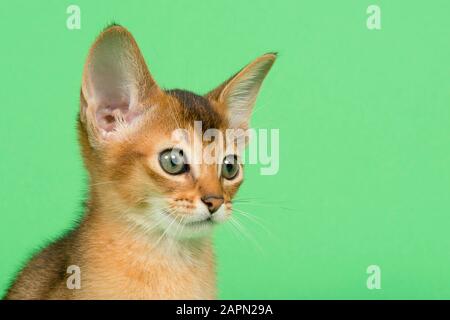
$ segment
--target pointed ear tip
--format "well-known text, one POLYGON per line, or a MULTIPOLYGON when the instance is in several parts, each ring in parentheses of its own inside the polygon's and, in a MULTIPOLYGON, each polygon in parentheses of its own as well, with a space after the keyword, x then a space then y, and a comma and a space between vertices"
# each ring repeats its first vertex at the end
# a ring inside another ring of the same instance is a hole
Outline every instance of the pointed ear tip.
POLYGON ((266 53, 261 57, 266 58, 271 60, 275 60, 278 56, 278 52, 269 52, 267 53, 266 53))
POLYGON ((97 36, 94 42, 91 47, 90 51, 89 56, 100 47, 101 47, 105 44, 109 44, 114 43, 118 41, 125 43, 131 43, 135 42, 133 35, 124 27, 116 23, 112 23, 102 30, 97 36))
POLYGON ((132 37, 130 32, 124 27, 114 22, 113 22, 103 29, 102 31, 97 38, 97 40, 103 38, 113 36, 125 36, 132 37))
POLYGON ((273 65, 277 58, 278 54, 277 52, 269 52, 259 57, 257 60, 258 61, 263 64, 270 68, 273 65))
POLYGON ((105 27, 102 31, 102 32, 115 31, 126 30, 126 28, 119 24, 113 21, 105 27))

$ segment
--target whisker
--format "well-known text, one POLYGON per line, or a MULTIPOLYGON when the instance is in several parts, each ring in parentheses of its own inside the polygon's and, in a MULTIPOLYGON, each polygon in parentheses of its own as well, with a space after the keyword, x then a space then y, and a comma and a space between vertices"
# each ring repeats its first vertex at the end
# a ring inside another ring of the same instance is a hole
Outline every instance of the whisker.
POLYGON ((232 218, 230 218, 230 224, 225 224, 228 226, 230 226, 233 234, 239 241, 242 241, 243 239, 241 234, 240 233, 239 229, 236 227, 234 222, 232 218))
POLYGON ((241 224, 240 224, 238 220, 233 217, 231 217, 230 222, 234 223, 237 229, 253 243, 258 249, 262 254, 264 252, 262 248, 255 238, 250 235, 245 227, 241 224))
POLYGON ((118 182, 119 181, 112 180, 110 181, 105 181, 92 184, 89 184, 86 186, 90 187, 99 185, 110 184, 118 182))
POLYGON ((153 248, 157 248, 159 244, 164 237, 168 232, 169 230, 175 222, 176 220, 176 216, 169 225, 162 234, 157 241, 153 248))
POLYGON ((235 213, 239 214, 254 222, 258 225, 268 234, 273 235, 273 233, 263 224, 262 219, 261 219, 258 217, 249 213, 236 208, 233 208, 233 211, 235 211, 235 213))
POLYGON ((255 203, 249 203, 251 202, 245 203, 238 203, 240 202, 236 203, 240 205, 245 205, 254 206, 270 208, 275 209, 279 209, 285 211, 289 211, 289 213, 293 213, 297 211, 292 208, 282 206, 270 205, 255 203))
POLYGON ((176 231, 178 232, 177 235, 177 236, 181 235, 184 230, 185 226, 185 224, 183 224, 183 222, 185 218, 185 216, 183 216, 180 221, 179 226, 181 226, 181 230, 179 233, 178 230, 176 231))
POLYGON ((246 199, 234 199, 233 202, 233 204, 238 204, 255 206, 266 207, 271 208, 284 210, 294 212, 296 212, 295 208, 287 207, 284 205, 278 205, 272 202, 272 204, 260 203, 262 201, 258 200, 257 199, 258 203, 252 202, 254 200, 246 199))

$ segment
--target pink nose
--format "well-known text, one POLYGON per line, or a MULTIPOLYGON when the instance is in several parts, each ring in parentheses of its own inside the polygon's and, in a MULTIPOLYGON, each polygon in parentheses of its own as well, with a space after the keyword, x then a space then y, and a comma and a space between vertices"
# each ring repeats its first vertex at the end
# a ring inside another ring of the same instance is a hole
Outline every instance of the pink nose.
POLYGON ((208 209, 211 214, 215 213, 220 207, 223 204, 224 200, 222 196, 212 195, 206 195, 201 198, 202 202, 206 205, 208 209))

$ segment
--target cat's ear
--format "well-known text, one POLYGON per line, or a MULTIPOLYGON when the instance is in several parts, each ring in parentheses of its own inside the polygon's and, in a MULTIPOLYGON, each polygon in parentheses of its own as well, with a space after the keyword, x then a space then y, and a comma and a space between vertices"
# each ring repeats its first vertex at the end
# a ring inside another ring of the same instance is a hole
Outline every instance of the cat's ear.
POLYGON ((248 127, 252 110, 262 83, 276 59, 276 53, 268 53, 254 60, 240 71, 218 87, 207 94, 207 98, 216 102, 223 108, 226 108, 225 113, 227 114, 230 128, 241 128, 245 129, 248 127))
POLYGON ((82 94, 80 115, 81 121, 85 123, 91 138, 103 140, 114 136, 123 129, 136 123, 145 110, 143 103, 147 99, 159 89, 149 72, 143 57, 133 37, 124 27, 114 25, 108 28, 101 33, 91 48, 84 68, 82 84, 82 94))

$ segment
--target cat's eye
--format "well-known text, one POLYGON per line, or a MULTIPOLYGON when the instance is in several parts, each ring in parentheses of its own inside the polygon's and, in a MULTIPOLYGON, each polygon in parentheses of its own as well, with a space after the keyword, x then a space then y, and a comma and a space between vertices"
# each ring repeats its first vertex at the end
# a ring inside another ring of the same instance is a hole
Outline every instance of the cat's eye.
POLYGON ((181 174, 189 171, 189 166, 186 162, 186 160, 182 150, 180 149, 168 149, 160 153, 159 157, 159 161, 161 166, 163 170, 170 174, 175 175, 181 174))
POLYGON ((240 166, 237 160, 237 156, 235 155, 229 155, 224 158, 222 166, 222 173, 221 173, 223 177, 229 180, 234 179, 237 175, 239 171, 240 166))

